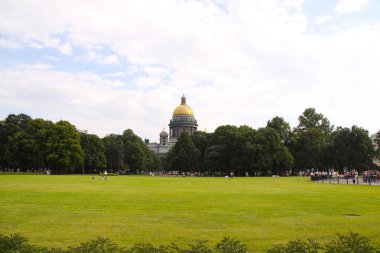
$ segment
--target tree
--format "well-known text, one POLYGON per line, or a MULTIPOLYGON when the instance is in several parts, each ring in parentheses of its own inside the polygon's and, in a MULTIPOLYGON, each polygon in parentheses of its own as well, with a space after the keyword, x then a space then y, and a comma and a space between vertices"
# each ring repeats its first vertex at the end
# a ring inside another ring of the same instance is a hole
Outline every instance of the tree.
POLYGON ((36 155, 38 159, 38 163, 36 166, 39 168, 46 168, 46 157, 48 153, 48 147, 47 145, 49 136, 53 135, 54 129, 54 123, 51 121, 46 120, 42 119, 34 119, 28 124, 27 131, 33 137, 37 144, 37 153, 36 155))
POLYGON ((316 168, 321 168, 325 167, 323 160, 324 151, 326 146, 326 140, 323 134, 320 130, 315 128, 312 128, 298 133, 295 142, 291 146, 291 152, 294 157, 295 161, 295 168, 298 170, 316 168))
POLYGON ((29 121, 25 125, 14 134, 8 138, 8 142, 6 145, 6 150, 7 164, 13 168, 28 169, 46 169, 46 157, 48 152, 47 143, 48 136, 51 132, 54 125, 51 121, 46 121, 42 119, 27 120, 29 121))
POLYGON ((144 147, 147 146, 139 142, 142 141, 139 137, 135 135, 131 129, 129 129, 124 131, 122 137, 124 149, 124 163, 128 165, 128 167, 132 169, 131 170, 135 172, 135 171, 144 169, 147 162, 146 160, 147 158, 145 155, 144 151, 144 147))
POLYGON ((200 171, 204 172, 203 165, 205 157, 205 153, 207 146, 208 135, 206 132, 198 131, 191 136, 191 139, 195 146, 200 152, 200 159, 199 161, 200 171))
POLYGON ((288 149, 281 140, 280 136, 277 131, 270 127, 262 128, 258 130, 259 137, 258 140, 258 144, 260 144, 260 148, 258 149, 256 161, 256 166, 262 169, 266 169, 261 172, 265 174, 269 173, 276 174, 280 174, 284 172, 288 169, 293 165, 293 158, 288 149))
POLYGON ((290 140, 291 136, 291 129, 289 123, 285 122, 285 120, 281 117, 276 116, 271 120, 267 122, 267 127, 273 128, 279 135, 279 136, 281 140, 284 144, 288 144, 290 140))
POLYGON ((6 157, 7 163, 10 167, 20 169, 30 169, 35 168, 35 166, 38 162, 37 152, 38 152, 37 148, 37 144, 33 137, 27 133, 22 131, 11 136, 6 146, 6 157))
POLYGON ((106 164, 105 150, 104 145, 102 141, 97 135, 91 134, 87 134, 87 132, 80 132, 80 138, 81 146, 84 152, 84 169, 83 173, 90 173, 98 170, 100 171, 101 169, 106 167, 107 163, 106 164))
POLYGON ((235 153, 240 151, 236 150, 237 146, 237 139, 239 131, 236 126, 228 125, 218 127, 212 135, 208 138, 207 147, 205 151, 205 156, 204 165, 207 170, 212 171, 216 171, 224 173, 228 173, 232 170, 235 170, 235 165, 233 159, 235 153))
POLYGON ((134 173, 144 170, 156 170, 161 169, 162 165, 160 160, 153 151, 150 150, 144 142, 139 136, 135 135, 131 129, 126 129, 122 135, 111 134, 103 138, 103 142, 105 147, 105 151, 107 162, 107 167, 112 170, 116 171, 121 170, 128 170, 134 173))
POLYGON ((5 120, 0 122, 0 164, 12 167, 12 164, 9 163, 10 161, 8 156, 10 152, 6 152, 8 142, 11 137, 16 134, 23 131, 27 128, 28 123, 32 120, 31 117, 25 114, 21 114, 17 115, 13 114, 9 114, 5 120))
POLYGON ((356 126, 352 126, 348 136, 349 137, 348 141, 347 152, 348 162, 347 167, 351 169, 355 169, 364 170, 370 168, 374 168, 374 164, 373 162, 376 157, 376 152, 371 139, 367 130, 356 126))
POLYGON ((331 154, 330 159, 330 164, 335 168, 339 170, 343 169, 344 167, 348 166, 349 162, 349 154, 348 150, 350 146, 350 140, 351 130, 348 128, 346 128, 339 127, 332 133, 331 138, 331 144, 328 148, 329 153, 331 154))
POLYGON ((328 167, 330 161, 327 151, 329 151, 330 139, 331 132, 333 131, 333 126, 331 126, 329 120, 321 114, 316 112, 314 108, 307 108, 299 118, 299 125, 294 130, 295 133, 292 137, 289 143, 289 148, 294 158, 295 169, 299 170, 317 168, 323 168, 328 167))
POLYGON ((66 121, 60 121, 56 123, 55 122, 52 132, 49 136, 47 141, 48 153, 46 158, 48 167, 53 169, 57 173, 80 173, 81 169, 84 164, 84 153, 80 144, 80 139, 79 134, 74 125, 73 125, 66 121))
POLYGON ((199 171, 199 166, 200 152, 195 146, 187 132, 183 132, 172 149, 169 152, 167 158, 167 163, 170 170, 185 171, 189 172, 192 171, 199 171))
POLYGON ((353 125, 351 129, 347 128, 339 128, 333 132, 332 137, 332 151, 335 157, 334 162, 335 167, 340 169, 345 167, 352 170, 355 169, 360 170, 364 170, 375 166, 373 162, 376 157, 376 152, 371 139, 367 130, 353 125))
POLYGON ((107 168, 114 171, 123 170, 123 171, 128 168, 124 165, 124 160, 123 141, 121 135, 111 134, 109 135, 108 135, 102 139, 105 149, 105 153, 107 164, 107 168))
POLYGON ((124 162, 133 172, 137 172, 137 170, 157 170, 161 168, 161 163, 155 153, 149 149, 145 143, 139 136, 135 135, 131 129, 128 129, 124 131, 122 136, 124 153, 124 162))
POLYGON ((233 154, 231 163, 234 164, 234 170, 237 175, 243 175, 247 172, 257 171, 256 161, 257 163, 257 155, 261 147, 258 143, 259 133, 255 130, 249 126, 243 125, 238 128, 238 132, 234 141, 234 148, 235 152, 233 154))
POLYGON ((299 116, 298 121, 299 119, 299 124, 297 128, 297 131, 305 131, 313 128, 320 129, 325 136, 326 137, 328 137, 331 133, 334 127, 330 125, 330 124, 329 120, 322 114, 318 113, 317 114, 314 108, 307 108, 303 113, 303 114, 299 116))

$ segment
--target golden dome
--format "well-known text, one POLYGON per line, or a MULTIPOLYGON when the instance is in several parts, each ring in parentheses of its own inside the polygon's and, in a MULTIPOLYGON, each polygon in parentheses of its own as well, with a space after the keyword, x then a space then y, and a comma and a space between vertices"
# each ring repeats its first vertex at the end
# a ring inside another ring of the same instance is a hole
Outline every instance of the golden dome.
POLYGON ((186 104, 186 97, 183 95, 181 99, 181 104, 175 108, 174 113, 173 111, 173 116, 178 115, 189 115, 194 116, 193 110, 186 104))

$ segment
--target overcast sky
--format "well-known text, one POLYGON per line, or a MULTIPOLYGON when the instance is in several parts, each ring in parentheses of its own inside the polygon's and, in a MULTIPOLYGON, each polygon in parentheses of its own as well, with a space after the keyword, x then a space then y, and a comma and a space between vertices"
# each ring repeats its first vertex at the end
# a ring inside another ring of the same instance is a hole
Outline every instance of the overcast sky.
POLYGON ((267 121, 280 115, 294 127, 298 124, 297 118, 308 106, 325 115, 335 126, 350 127, 355 124, 374 133, 380 129, 379 107, 380 77, 380 0, 214 0, 197 1, 185 0, 136 1, 18 0, 0 0, 0 120, 11 114, 25 113, 34 118, 42 118, 54 121, 68 120, 79 129, 103 136, 130 128, 142 138, 158 141, 160 131, 167 126, 183 93, 187 98, 187 103, 194 111, 200 130, 211 132, 218 126, 228 124, 264 127, 267 121))

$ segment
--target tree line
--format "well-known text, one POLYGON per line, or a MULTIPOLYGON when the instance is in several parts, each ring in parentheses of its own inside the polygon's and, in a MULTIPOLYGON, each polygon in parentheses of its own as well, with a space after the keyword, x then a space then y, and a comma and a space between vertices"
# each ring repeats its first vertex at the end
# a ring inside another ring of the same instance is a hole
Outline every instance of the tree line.
POLYGON ((122 134, 110 134, 102 138, 84 131, 78 131, 74 125, 67 121, 54 122, 42 119, 33 119, 29 116, 24 114, 15 115, 10 113, 5 120, 0 121, 0 169, 7 169, 25 171, 41 171, 49 170, 55 174, 78 173, 92 173, 101 171, 106 168, 112 171, 127 171, 131 173, 138 173, 142 171, 168 171, 199 172, 213 174, 226 174, 232 171, 238 175, 259 175, 295 173, 309 169, 322 170, 332 169, 340 171, 344 169, 361 171, 378 168, 374 161, 380 157, 380 151, 375 147, 380 145, 380 130, 372 140, 367 130, 356 126, 335 128, 323 114, 316 112, 314 108, 308 108, 298 117, 299 125, 293 128, 281 117, 275 117, 267 122, 266 127, 257 129, 244 125, 239 127, 231 125, 220 126, 212 133, 199 131, 190 136, 184 132, 166 157, 159 157, 147 147, 146 143, 130 129, 125 130, 122 134))
POLYGON ((376 134, 376 138, 372 139, 368 131, 360 127, 354 126, 350 128, 344 127, 335 128, 323 114, 316 112, 314 108, 308 108, 298 117, 299 122, 298 126, 292 129, 289 124, 281 117, 275 117, 267 122, 267 127, 256 129, 246 126, 238 126, 227 125, 218 127, 214 133, 197 132, 190 137, 185 133, 181 135, 173 149, 168 154, 166 165, 170 170, 191 171, 199 171, 209 173, 227 174, 231 171, 239 175, 260 175, 294 173, 307 170, 331 170, 343 172, 344 169, 361 171, 378 168, 374 161, 379 158, 380 153, 376 146, 380 146, 380 131, 376 134))
POLYGON ((67 121, 59 121, 55 123, 51 121, 42 119, 33 119, 29 116, 24 114, 15 115, 10 113, 6 119, 0 122, 0 169, 7 170, 25 172, 39 172, 50 171, 55 174, 80 173, 94 173, 102 171, 106 168, 114 172, 127 170, 134 172, 144 169, 156 170, 161 168, 161 163, 159 159, 131 129, 125 130, 122 135, 112 134, 100 139, 96 134, 89 134, 84 131, 78 131, 75 126, 67 121))

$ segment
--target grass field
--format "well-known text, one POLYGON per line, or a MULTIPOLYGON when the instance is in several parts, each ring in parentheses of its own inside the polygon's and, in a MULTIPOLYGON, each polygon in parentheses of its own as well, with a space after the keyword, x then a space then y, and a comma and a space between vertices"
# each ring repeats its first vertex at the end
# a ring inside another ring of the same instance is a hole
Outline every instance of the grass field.
POLYGON ((106 237, 123 246, 130 246, 137 242, 150 242, 157 246, 174 242, 184 246, 199 239, 208 240, 210 247, 227 235, 246 244, 251 251, 262 252, 273 244, 299 238, 312 238, 324 243, 334 237, 335 233, 356 232, 369 237, 375 245, 380 245, 380 188, 375 186, 313 183, 307 178, 235 178, 231 180, 223 178, 190 178, 130 176, 111 177, 107 180, 92 180, 90 176, 0 175, 0 233, 7 235, 18 232, 30 239, 32 243, 42 246, 55 247, 65 247, 94 239, 98 236, 106 237))

